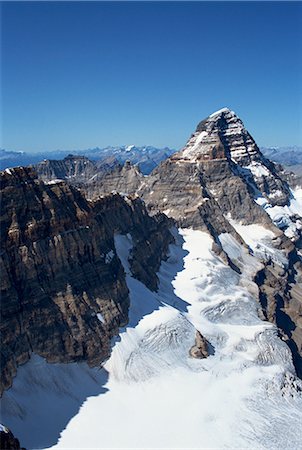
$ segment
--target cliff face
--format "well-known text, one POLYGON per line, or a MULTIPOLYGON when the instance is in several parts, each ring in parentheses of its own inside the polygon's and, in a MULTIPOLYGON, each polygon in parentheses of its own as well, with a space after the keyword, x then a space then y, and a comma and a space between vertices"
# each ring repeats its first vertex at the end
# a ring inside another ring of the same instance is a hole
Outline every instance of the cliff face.
POLYGON ((274 165, 262 155, 254 140, 244 127, 242 122, 231 110, 223 109, 201 121, 183 149, 171 157, 154 170, 145 184, 141 186, 141 192, 151 209, 165 210, 167 214, 177 218, 182 223, 204 226, 209 209, 212 211, 212 217, 219 218, 219 222, 223 223, 223 216, 230 214, 234 220, 239 220, 246 224, 255 223, 271 224, 271 220, 261 207, 254 201, 256 197, 262 196, 273 204, 285 205, 289 200, 290 193, 287 183, 280 178, 274 165))
POLYGON ((65 362, 85 360, 92 366, 100 364, 110 354, 110 339, 118 332, 118 328, 127 323, 129 301, 124 272, 114 246, 114 233, 132 234, 134 245, 131 265, 135 275, 153 289, 157 287, 156 272, 172 238, 168 230, 169 222, 161 214, 150 219, 141 200, 112 195, 93 203, 86 200, 81 193, 64 182, 45 184, 38 179, 35 172, 28 168, 18 168, 1 173, 1 255, 0 259, 1 275, 1 330, 2 336, 1 359, 1 390, 9 387, 19 365, 25 363, 33 352, 45 358, 50 362, 65 362), (145 247, 149 252, 142 252, 145 247))
POLYGON ((97 165, 86 157, 85 156, 69 155, 61 160, 51 160, 47 159, 39 163, 34 166, 39 178, 45 181, 58 180, 68 180, 72 184, 76 184, 88 180, 95 175, 98 171, 97 165))
POLYGON ((103 195, 113 192, 126 193, 129 195, 135 194, 142 182, 144 178, 138 167, 131 164, 130 161, 126 161, 123 165, 118 163, 111 166, 104 167, 100 166, 98 174, 93 177, 88 181, 82 184, 81 187, 87 198, 92 199, 96 199, 103 195))

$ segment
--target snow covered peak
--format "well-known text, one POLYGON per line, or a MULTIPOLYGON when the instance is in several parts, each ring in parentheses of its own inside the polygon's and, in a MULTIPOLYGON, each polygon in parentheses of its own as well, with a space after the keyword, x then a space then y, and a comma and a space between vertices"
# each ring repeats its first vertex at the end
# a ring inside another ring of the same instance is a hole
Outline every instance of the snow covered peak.
POLYGON ((128 145, 125 149, 126 152, 130 152, 131 150, 135 148, 135 145, 131 144, 132 145, 128 145))
POLYGON ((198 124, 195 132, 191 136, 186 145, 176 156, 178 161, 186 161, 197 165, 201 172, 210 172, 210 180, 219 177, 223 180, 230 173, 240 177, 249 185, 253 184, 255 192, 259 192, 271 202, 284 206, 288 201, 290 194, 287 185, 280 179, 274 165, 262 154, 256 143, 245 127, 242 121, 234 112, 227 108, 223 108, 213 113, 198 124))
POLYGON ((221 115, 224 113, 231 113, 236 114, 228 108, 226 107, 223 108, 213 113, 209 116, 211 118, 216 116, 221 115))
POLYGON ((260 153, 258 148, 254 141, 245 128, 243 123, 239 117, 230 109, 225 107, 213 113, 198 124, 195 132, 191 137, 185 147, 181 152, 186 159, 201 160, 230 159, 237 163, 244 159, 246 164, 250 163, 253 155, 260 153))

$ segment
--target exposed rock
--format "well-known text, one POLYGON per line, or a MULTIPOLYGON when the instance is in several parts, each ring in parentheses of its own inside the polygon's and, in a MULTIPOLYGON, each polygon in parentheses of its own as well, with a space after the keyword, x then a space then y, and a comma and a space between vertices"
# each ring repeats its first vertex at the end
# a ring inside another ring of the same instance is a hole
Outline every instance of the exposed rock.
POLYGON ((195 341, 195 345, 192 346, 189 352, 190 356, 194 358, 200 359, 207 358, 209 355, 208 347, 208 343, 207 341, 197 329, 196 334, 195 341))
POLYGON ((150 218, 140 198, 125 198, 112 194, 95 202, 88 202, 79 191, 63 182, 46 184, 36 178, 36 174, 32 168, 18 168, 1 174, 1 253, 0 257, 1 279, 1 390, 9 387, 19 365, 29 360, 31 351, 45 358, 50 362, 67 362, 85 360, 91 367, 99 364, 110 355, 110 340, 127 321, 129 303, 128 292, 123 268, 116 254, 114 243, 114 233, 131 234, 133 239, 133 248, 131 266, 134 276, 142 280, 153 290, 158 286, 156 273, 172 239, 167 218, 161 214, 150 218), (99 321, 98 312, 104 320, 99 321))
POLYGON ((96 199, 101 196, 113 192, 118 192, 122 194, 132 195, 135 194, 142 182, 143 176, 138 167, 131 164, 130 161, 126 161, 124 165, 119 164, 115 164, 110 167, 106 165, 106 170, 101 171, 85 183, 80 186, 88 199, 96 199))
POLYGON ((38 163, 34 166, 39 178, 44 181, 61 180, 67 180, 74 185, 91 179, 98 171, 97 165, 84 156, 70 155, 61 160, 50 160, 48 159, 38 163))

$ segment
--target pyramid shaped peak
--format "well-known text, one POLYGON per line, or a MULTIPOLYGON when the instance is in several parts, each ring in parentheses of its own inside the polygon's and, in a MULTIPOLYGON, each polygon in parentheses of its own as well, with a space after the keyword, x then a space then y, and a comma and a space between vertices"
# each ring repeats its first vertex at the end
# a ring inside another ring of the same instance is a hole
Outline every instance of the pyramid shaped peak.
POLYGON ((226 107, 216 111, 197 124, 196 132, 199 132, 215 128, 223 128, 231 126, 238 126, 242 129, 244 127, 241 119, 237 116, 235 112, 226 107))
POLYGON ((184 148, 181 151, 181 156, 192 161, 227 160, 232 161, 241 165, 248 165, 254 160, 263 159, 255 142, 244 126, 243 122, 233 111, 225 107, 208 116, 198 124, 196 130, 191 136, 184 148))

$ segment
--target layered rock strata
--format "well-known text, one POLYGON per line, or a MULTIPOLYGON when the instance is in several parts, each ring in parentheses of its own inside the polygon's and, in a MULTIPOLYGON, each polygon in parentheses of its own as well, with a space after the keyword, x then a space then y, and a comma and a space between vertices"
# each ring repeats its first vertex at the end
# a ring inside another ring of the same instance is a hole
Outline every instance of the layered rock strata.
POLYGON ((125 198, 112 194, 95 202, 88 202, 79 191, 63 182, 46 184, 39 180, 34 170, 30 168, 19 168, 1 173, 1 253, 0 257, 1 279, 1 390, 9 387, 19 365, 29 360, 31 351, 45 358, 50 362, 66 362, 86 360, 91 367, 99 364, 110 355, 110 340, 118 331, 119 327, 127 323, 129 300, 124 271, 115 250, 114 233, 130 233, 133 239, 131 266, 134 276, 142 280, 153 290, 158 286, 156 273, 172 239, 169 229, 170 223, 163 215, 149 216, 141 200, 137 198, 125 198))

